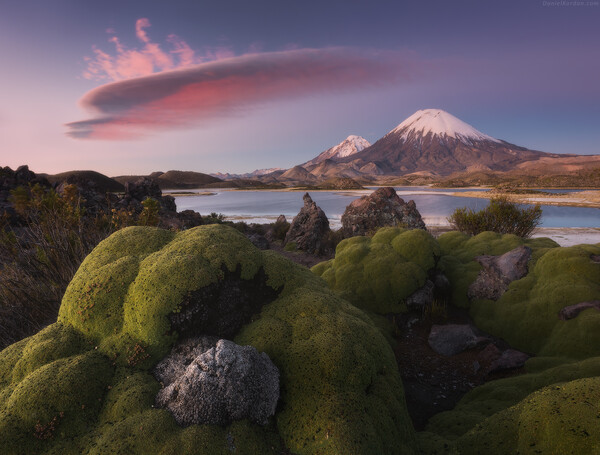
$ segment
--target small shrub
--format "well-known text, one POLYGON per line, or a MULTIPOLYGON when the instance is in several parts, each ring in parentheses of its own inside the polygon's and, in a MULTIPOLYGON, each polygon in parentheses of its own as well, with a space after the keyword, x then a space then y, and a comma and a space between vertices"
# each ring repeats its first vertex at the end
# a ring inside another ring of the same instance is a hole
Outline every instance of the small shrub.
POLYGON ((447 301, 440 299, 434 299, 431 304, 427 305, 423 308, 423 313, 422 315, 424 319, 431 321, 435 323, 442 323, 446 321, 448 317, 447 306, 447 301))
POLYGON ((529 238, 533 231, 540 223, 542 214, 542 210, 539 204, 528 208, 522 208, 517 204, 504 197, 491 198, 489 205, 484 209, 477 212, 468 208, 457 208, 448 219, 451 226, 457 230, 472 235, 476 235, 482 232, 491 231, 503 234, 513 234, 523 238, 529 238))
POLYGON ((289 252, 293 252, 297 251, 297 247, 296 242, 289 242, 284 246, 284 250, 289 252))
POLYGON ((334 253, 338 244, 344 239, 344 235, 342 229, 340 229, 335 231, 333 230, 327 232, 324 236, 322 242, 321 252, 326 254, 329 253, 334 253))
POLYGON ((206 225, 211 224, 224 224, 225 222, 225 215, 221 213, 217 214, 216 212, 211 212, 210 215, 204 216, 202 217, 203 223, 204 224, 206 225))
POLYGON ((152 198, 146 198, 142 203, 143 209, 139 216, 138 224, 144 226, 158 226, 160 219, 159 210, 160 212, 160 203, 156 199, 152 198))
POLYGON ((273 224, 273 238, 277 240, 283 241, 290 227, 290 223, 286 221, 278 221, 273 224))

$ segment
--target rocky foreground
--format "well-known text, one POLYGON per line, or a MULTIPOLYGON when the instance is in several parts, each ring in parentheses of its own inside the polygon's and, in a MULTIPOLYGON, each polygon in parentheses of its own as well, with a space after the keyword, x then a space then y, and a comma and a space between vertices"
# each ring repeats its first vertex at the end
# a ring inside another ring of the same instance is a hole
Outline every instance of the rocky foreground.
MULTIPOLYGON (((213 224, 175 231, 137 225, 120 230, 101 242, 85 259, 66 290, 56 323, 0 351, 0 446, 5 454, 145 454, 149 453, 206 454, 369 454, 594 453, 600 442, 600 244, 562 248, 550 239, 528 239, 486 232, 473 237, 452 231, 435 238, 426 230, 414 205, 401 200, 392 190, 384 188, 354 202, 347 210, 345 228, 333 233, 322 210, 305 194, 304 206, 290 225, 283 217, 265 231, 213 224), (332 257, 307 269, 281 255, 315 257, 320 253, 332 257)), ((152 191, 152 182, 129 185, 124 197, 137 202, 138 191, 152 191)))

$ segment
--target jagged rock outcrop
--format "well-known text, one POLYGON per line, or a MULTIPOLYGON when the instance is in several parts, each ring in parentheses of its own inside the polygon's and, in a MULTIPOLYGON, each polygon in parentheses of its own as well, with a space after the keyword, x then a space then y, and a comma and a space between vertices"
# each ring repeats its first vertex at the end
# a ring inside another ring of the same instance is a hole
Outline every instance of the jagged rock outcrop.
POLYGON ((303 196, 304 205, 293 220, 284 240, 284 244, 294 242, 297 249, 303 250, 313 254, 321 254, 324 243, 324 236, 330 231, 329 222, 323 210, 317 206, 308 193, 303 196))
POLYGON ((162 192, 158 185, 155 181, 150 179, 146 177, 143 177, 133 182, 125 182, 125 195, 130 197, 139 201, 143 201, 145 198, 150 197, 155 199, 159 199, 162 195, 162 192))
POLYGON ((385 226, 395 226, 413 229, 425 229, 425 225, 415 204, 412 200, 407 203, 397 195, 395 190, 391 187, 384 187, 378 189, 368 196, 364 196, 348 205, 341 219, 343 232, 345 237, 364 235, 385 226))
POLYGON ((9 199, 11 196, 11 191, 21 186, 27 187, 38 184, 44 187, 50 187, 50 183, 45 178, 37 176, 34 172, 30 171, 27 165, 19 166, 14 172, 9 166, 0 168, 0 216, 5 213, 9 218, 10 223, 17 223, 19 218, 15 211, 12 203, 9 199))
POLYGON ((521 278, 527 274, 528 270, 527 264, 531 256, 532 251, 530 247, 522 245, 500 256, 491 256, 487 255, 476 257, 475 260, 481 264, 482 268, 474 282, 469 286, 468 293, 469 298, 474 299, 486 299, 497 300, 502 296, 512 282, 521 278))
POLYGON ((239 346, 231 341, 209 337, 187 340, 180 345, 175 346, 170 354, 158 364, 154 371, 155 376, 165 387, 160 390, 156 397, 156 406, 168 409, 180 425, 202 424, 225 425, 237 420, 247 419, 262 425, 268 424, 268 418, 275 414, 279 393, 279 371, 265 352, 259 353, 253 346, 239 346))

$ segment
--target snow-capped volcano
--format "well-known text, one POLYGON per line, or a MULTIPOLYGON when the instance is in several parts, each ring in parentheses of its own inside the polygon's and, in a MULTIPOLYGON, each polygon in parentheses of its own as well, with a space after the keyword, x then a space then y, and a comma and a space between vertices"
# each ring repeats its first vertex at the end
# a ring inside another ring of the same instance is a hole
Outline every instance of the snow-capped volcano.
POLYGON ((394 134, 407 141, 425 137, 430 134, 435 136, 451 138, 470 143, 477 141, 489 141, 500 143, 500 141, 479 131, 472 126, 445 111, 438 109, 425 109, 416 112, 401 123, 388 134, 394 134))
POLYGON ((531 150, 494 138, 479 131, 467 123, 440 109, 428 109, 417 111, 372 145, 362 151, 338 160, 340 164, 352 164, 360 169, 374 162, 382 172, 389 175, 402 175, 415 172, 427 171, 443 175, 475 169, 487 169, 495 171, 505 171, 513 168, 518 164, 548 155, 541 152, 531 150))
POLYGON ((330 148, 320 154, 315 158, 303 164, 304 167, 318 164, 328 159, 335 161, 355 154, 363 150, 371 145, 367 140, 360 136, 350 135, 343 141, 337 145, 330 148))

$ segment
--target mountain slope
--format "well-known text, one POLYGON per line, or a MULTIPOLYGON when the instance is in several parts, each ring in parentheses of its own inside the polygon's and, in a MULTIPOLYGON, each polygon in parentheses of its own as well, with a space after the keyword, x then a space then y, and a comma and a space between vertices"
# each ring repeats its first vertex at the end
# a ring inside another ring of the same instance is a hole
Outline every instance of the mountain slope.
POLYGON ((165 173, 161 172, 155 172, 147 176, 139 175, 127 175, 114 177, 113 179, 123 184, 135 181, 140 178, 147 177, 157 182, 157 183, 162 190, 167 189, 189 189, 202 187, 208 184, 217 183, 222 181, 221 179, 202 173, 190 171, 186 171, 170 170, 165 173))
POLYGON ((301 165, 307 167, 318 164, 326 160, 332 160, 334 161, 351 156, 363 150, 371 145, 367 140, 360 136, 350 135, 343 141, 337 145, 326 150, 313 159, 301 165))
POLYGON ((468 124, 440 109, 428 109, 416 112, 368 148, 340 161, 344 162, 351 161, 357 164, 363 163, 362 170, 368 164, 377 162, 379 169, 384 169, 386 174, 391 173, 398 175, 421 171, 429 171, 445 175, 466 170, 473 167, 502 171, 509 170, 521 163, 545 157, 553 157, 558 156, 528 149, 496 139, 477 130, 468 124))

